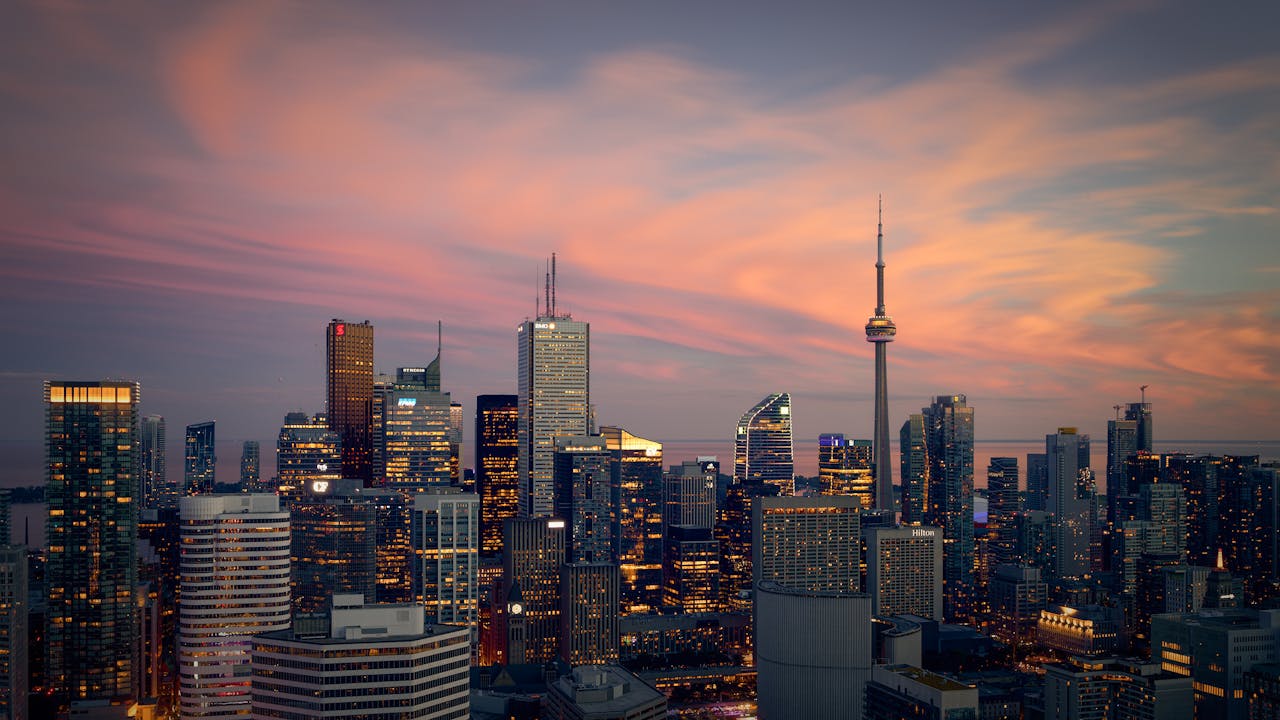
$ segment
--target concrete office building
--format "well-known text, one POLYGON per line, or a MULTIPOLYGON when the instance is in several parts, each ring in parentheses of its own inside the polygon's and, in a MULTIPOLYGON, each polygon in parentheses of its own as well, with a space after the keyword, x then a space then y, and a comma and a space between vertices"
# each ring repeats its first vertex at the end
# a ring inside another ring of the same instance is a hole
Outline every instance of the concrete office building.
POLYGON ((467 626, 477 633, 479 602, 479 565, 480 537, 479 496, 455 488, 441 488, 413 494, 410 539, 412 557, 410 573, 414 599, 426 608, 428 620, 435 623, 467 626))
POLYGON ((318 720, 342 717, 356 717, 371 720, 398 720, 402 718, 441 720, 470 717, 469 679, 470 633, 464 628, 426 623, 423 606, 415 604, 365 605, 358 595, 336 595, 327 622, 298 622, 290 629, 262 634, 254 638, 252 650, 252 704, 254 720, 318 720))
POLYGON ((871 599, 867 595, 849 591, 817 591, 788 588, 776 582, 761 582, 756 585, 756 655, 759 717, 763 720, 784 720, 790 718, 806 718, 812 720, 861 720, 866 685, 872 670, 872 642, 871 599))
POLYGON ((1203 610, 1194 614, 1156 614, 1151 619, 1152 659, 1175 674, 1193 679, 1195 717, 1229 720, 1247 720, 1248 707, 1243 679, 1245 673, 1260 664, 1277 661, 1277 644, 1280 640, 1280 610, 1230 609, 1203 610))
POLYGON ((548 686, 546 716, 550 720, 659 720, 667 716, 667 697, 630 672, 615 665, 588 665, 574 668, 572 673, 556 680, 548 686))
POLYGON ((752 505, 753 547, 753 576, 756 582, 776 582, 785 587, 818 591, 855 592, 859 590, 860 520, 858 498, 844 496, 820 496, 816 497, 764 497, 754 499, 752 505))
POLYGON ((901 720, 906 717, 935 720, 977 720, 979 709, 979 692, 977 687, 917 667, 900 665, 878 665, 872 670, 871 679, 867 686, 864 716, 866 720, 901 720))

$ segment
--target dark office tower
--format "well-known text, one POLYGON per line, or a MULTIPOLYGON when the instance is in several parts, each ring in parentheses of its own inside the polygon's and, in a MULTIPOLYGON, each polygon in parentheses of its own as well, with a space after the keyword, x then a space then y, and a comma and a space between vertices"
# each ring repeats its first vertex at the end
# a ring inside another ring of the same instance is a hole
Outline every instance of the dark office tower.
POLYGON ((216 454, 215 443, 215 423, 211 421, 187 426, 185 439, 184 493, 188 495, 208 494, 213 492, 215 481, 216 454))
POLYGON ((505 520, 516 516, 519 508, 518 441, 518 395, 479 395, 476 401, 475 454, 476 493, 480 496, 481 516, 481 548, 483 557, 496 557, 502 553, 502 527, 505 520))
POLYGON ((1016 543, 1015 550, 1018 564, 1038 568, 1045 578, 1052 578, 1056 564, 1056 543, 1053 518, 1048 512, 1032 510, 1019 513, 1013 518, 1016 535, 1016 543))
POLYGON ((331 596, 335 594, 360 593, 369 603, 376 602, 377 566, 376 506, 357 492, 361 482, 355 478, 332 482, 313 482, 291 503, 292 529, 291 546, 293 601, 294 613, 311 613, 323 611, 331 606, 331 596))
POLYGON ((1047 511, 1048 505, 1048 456, 1044 453, 1027 453, 1026 458, 1027 477, 1026 486, 1026 497, 1025 508, 1030 511, 1047 511))
POLYGON ((375 382, 373 426, 373 475, 378 484, 405 491, 416 491, 453 484, 455 464, 450 394, 425 389, 417 380, 417 368, 399 368, 395 381, 375 382))
POLYGON ((613 554, 620 566, 622 607, 626 613, 647 612, 657 609, 661 602, 662 580, 663 455, 661 443, 636 436, 619 427, 603 426, 600 431, 610 455, 611 487, 617 498, 612 501, 617 513, 613 554))
POLYGON ((1168 454, 1161 456, 1163 475, 1162 481, 1180 485, 1186 493, 1188 542, 1187 547, 1189 564, 1211 566, 1214 561, 1219 544, 1220 524, 1221 517, 1219 503, 1222 492, 1220 475, 1225 469, 1223 465, 1224 458, 1205 455, 1168 454))
POLYGON ((260 483, 260 443, 256 441, 243 441, 240 463, 240 483, 242 491, 249 492, 258 492, 260 483))
POLYGON ((140 447, 139 467, 140 490, 143 507, 157 507, 163 505, 176 507, 176 491, 167 483, 166 466, 165 422, 162 416, 152 415, 141 418, 139 432, 140 447))
POLYGON ((1137 451, 1137 425, 1136 421, 1115 419, 1107 422, 1107 446, 1106 491, 1108 498, 1123 494, 1126 488, 1126 460, 1137 451))
POLYGON ((737 425, 735 440, 735 459, 734 476, 735 482, 752 484, 769 483, 779 487, 782 495, 791 495, 794 488, 794 475, 791 400, 789 393, 777 393, 767 396, 744 414, 737 425))
POLYGON ((1221 495, 1221 529, 1218 542, 1228 568, 1234 576, 1244 581, 1248 598, 1277 597, 1275 568, 1276 520, 1276 484, 1280 479, 1280 467, 1274 465, 1258 466, 1258 456, 1239 457, 1223 456, 1219 472, 1221 495))
POLYGON ((1046 436, 1047 473, 1048 477, 1047 511, 1054 515, 1056 528, 1057 562, 1054 578, 1084 578, 1090 571, 1090 533, 1096 513, 1096 493, 1089 464, 1089 437, 1077 433, 1075 428, 1060 427, 1057 434, 1046 436))
POLYGON ((504 597, 519 597, 525 663, 543 663, 553 661, 558 655, 560 630, 560 570, 565 558, 565 521, 557 519, 538 518, 534 519, 507 519, 504 524, 504 597))
POLYGON ((900 430, 901 475, 902 479, 901 496, 901 522, 905 525, 919 525, 924 523, 928 505, 929 477, 929 463, 928 448, 925 441, 924 418, 923 414, 911 414, 900 430))
POLYGON ((824 433, 819 436, 818 449, 818 468, 821 494, 831 496, 850 496, 858 498, 864 509, 876 508, 872 441, 847 439, 841 433, 824 433))
POLYGON ((342 446, 342 466, 345 477, 359 479, 367 485, 372 481, 372 413, 373 391, 374 327, 367 321, 357 324, 334 318, 328 325, 326 331, 327 411, 328 427, 338 433, 342 446))
POLYGON ((613 558, 616 506, 613 501, 610 454, 605 439, 597 436, 580 436, 557 438, 554 471, 554 508, 556 516, 567 521, 566 545, 566 562, 612 562, 613 558))
POLYGON ((974 515, 973 492, 974 410, 968 406, 965 395, 937 396, 930 406, 922 410, 928 461, 929 490, 925 524, 942 528, 944 539, 944 616, 948 622, 963 621, 971 616, 974 600, 974 515))
POLYGON ((129 695, 134 685, 134 648, 139 633, 134 603, 137 580, 136 540, 138 520, 136 446, 138 384, 130 382, 44 382, 46 410, 46 486, 48 556, 44 579, 47 590, 45 649, 46 683, 60 704, 129 695))
POLYGON ((518 415, 520 507, 522 517, 546 517, 552 515, 555 442, 557 438, 588 435, 591 431, 590 372, 590 323, 573 320, 570 315, 556 313, 554 269, 548 275, 546 304, 536 320, 526 320, 518 327, 518 415))
POLYGON ((757 497, 778 497, 779 486, 769 483, 751 483, 735 482, 727 489, 725 503, 719 510, 715 534, 720 545, 721 557, 720 567, 722 603, 727 611, 745 611, 750 609, 752 577, 752 549, 753 545, 752 502, 757 497))
POLYGON ((612 563, 569 563, 562 566, 560 574, 560 658, 571 666, 617 664, 619 654, 619 567, 612 563))
POLYGON ((1135 423, 1136 450, 1153 453, 1153 424, 1151 404, 1145 401, 1145 386, 1143 386, 1143 401, 1136 403, 1129 403, 1125 410, 1124 419, 1135 423))
POLYGON ((719 464, 715 457, 700 457, 694 461, 684 461, 678 466, 672 465, 664 477, 662 525, 664 529, 679 525, 707 528, 714 528, 716 518, 716 486, 719 464))
POLYGON ((719 547, 709 528, 685 525, 667 526, 664 547, 663 574, 663 605, 687 613, 704 613, 717 611, 720 607, 719 574, 719 547))
POLYGON ((298 494, 305 494, 312 483, 328 483, 336 481, 343 477, 341 461, 341 442, 337 433, 329 429, 326 418, 322 415, 310 417, 301 412, 291 412, 286 415, 278 437, 277 450, 277 469, 275 483, 280 495, 291 497, 298 494))
POLYGON ((991 536, 991 567, 995 568, 1002 564, 1016 563, 1016 530, 1014 526, 1014 516, 1022 510, 1018 488, 1018 466, 1016 457, 993 457, 987 469, 988 503, 988 532, 991 536))
POLYGON ((875 403, 874 426, 875 508, 893 510, 893 504, 887 392, 887 344, 895 339, 896 327, 891 317, 886 314, 884 295, 884 272, 882 218, 882 212, 877 227, 877 303, 874 315, 869 318, 865 328, 867 342, 873 343, 875 348, 875 403))
POLYGON ((411 583, 412 573, 411 566, 414 553, 411 543, 411 530, 412 500, 410 494, 389 488, 364 488, 355 490, 358 496, 373 506, 375 528, 375 595, 378 603, 405 603, 415 601, 414 589, 411 583))
POLYGON ((24 720, 28 719, 29 631, 28 558, 25 546, 0 543, 0 718, 24 720))

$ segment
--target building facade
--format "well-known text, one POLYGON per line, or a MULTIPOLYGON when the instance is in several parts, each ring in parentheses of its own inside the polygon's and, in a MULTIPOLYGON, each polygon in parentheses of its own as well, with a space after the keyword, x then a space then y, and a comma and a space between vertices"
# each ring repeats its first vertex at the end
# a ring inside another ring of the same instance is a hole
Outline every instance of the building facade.
POLYGON ((506 598, 518 595, 519 599, 525 663, 542 663, 551 661, 558 656, 560 629, 560 570, 565 561, 566 531, 564 520, 549 518, 509 519, 504 526, 505 547, 503 575, 506 598))
POLYGON ((274 493, 241 495, 203 495, 179 499, 181 521, 180 599, 177 636, 180 717, 193 719, 243 717, 250 709, 249 665, 252 636, 290 627, 290 513, 280 510, 279 499, 274 493))
POLYGON ((329 428, 338 434, 342 450, 342 465, 344 476, 358 479, 367 485, 372 479, 372 435, 374 328, 369 322, 349 323, 340 319, 334 319, 326 326, 326 357, 327 401, 326 412, 329 428))
POLYGON ((937 396, 933 403, 922 411, 927 458, 929 487, 925 523, 942 529, 944 546, 943 572, 944 578, 944 616, 948 622, 962 621, 971 617, 975 604, 974 559, 975 553, 973 487, 974 410, 968 406, 965 395, 937 396))
POLYGON ((791 395, 785 392, 771 394, 744 413, 736 428, 734 482, 753 484, 766 483, 779 486, 781 495, 792 495, 794 488, 794 455, 791 413, 791 395))
POLYGON ((168 483, 166 453, 166 427, 164 417, 157 415, 149 415, 140 419, 139 434, 139 476, 141 500, 145 508, 164 506, 172 507, 176 506, 177 490, 168 483))
POLYGON ((502 528, 505 520, 516 517, 519 509, 519 441, 518 434, 519 404, 517 395, 479 395, 476 400, 475 435, 475 459, 476 491, 480 498, 482 555, 491 559, 502 553, 502 528))
POLYGON ((136 443, 138 384, 130 382, 44 382, 48 559, 46 565, 45 682, 63 707, 74 701, 108 699, 130 695, 135 684, 134 649, 139 631, 133 605, 137 581, 136 541, 138 518, 136 443))
POLYGON ((189 495, 212 493, 216 479, 216 443, 215 423, 211 421, 186 426, 185 439, 184 494, 189 495))
POLYGON ((479 605, 479 551, 480 547, 479 496, 454 488, 442 489, 413 494, 412 531, 412 550, 414 558, 411 573, 415 599, 427 609, 430 622, 471 627, 474 634, 477 628, 479 605))
POLYGON ((568 315, 557 316, 552 312, 533 320, 527 320, 518 327, 518 460, 520 509, 522 516, 527 518, 548 517, 553 514, 553 482, 556 440, 561 437, 590 435, 590 323, 572 320, 568 315))
POLYGON ((938 528, 926 526, 880 527, 868 528, 863 532, 866 542, 867 592, 872 598, 872 610, 875 615, 882 616, 909 614, 940 621, 943 616, 943 585, 942 581, 943 541, 942 531, 938 528))
POLYGON ((818 469, 821 495, 845 495, 857 497, 865 509, 876 507, 876 487, 874 475, 872 441, 848 439, 841 433, 825 433, 819 436, 818 449, 818 469))
POLYGON ((560 570, 560 658, 572 666, 583 665, 614 664, 619 660, 619 568, 615 563, 565 563, 560 570))

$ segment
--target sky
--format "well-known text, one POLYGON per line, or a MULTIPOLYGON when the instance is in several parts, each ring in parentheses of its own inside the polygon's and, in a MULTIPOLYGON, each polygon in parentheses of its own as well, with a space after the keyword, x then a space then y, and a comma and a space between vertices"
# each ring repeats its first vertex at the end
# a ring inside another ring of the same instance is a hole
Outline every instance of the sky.
POLYGON ((1035 439, 1069 424, 1102 439, 1114 406, 1148 394, 1159 439, 1272 440, 1280 438, 1280 93, 1280 5, 1273 2, 921 3, 415 3, 115 3, 9 2, 0 35, 0 485, 41 483, 42 379, 124 378, 142 382, 141 412, 166 416, 173 449, 187 423, 217 420, 221 480, 235 479, 239 442, 251 438, 270 448, 286 411, 324 409, 323 331, 330 317, 375 324, 377 370, 424 364, 434 356, 436 320, 444 322, 443 386, 472 413, 476 394, 516 392, 516 324, 535 313, 547 256, 558 253, 558 308, 592 324, 591 393, 599 420, 659 441, 730 439, 738 417, 768 392, 792 392, 796 443, 808 447, 822 431, 871 437, 873 364, 863 327, 875 304, 876 198, 883 196, 888 311, 900 330, 888 352, 891 428, 939 394, 966 393, 980 439, 1035 439))

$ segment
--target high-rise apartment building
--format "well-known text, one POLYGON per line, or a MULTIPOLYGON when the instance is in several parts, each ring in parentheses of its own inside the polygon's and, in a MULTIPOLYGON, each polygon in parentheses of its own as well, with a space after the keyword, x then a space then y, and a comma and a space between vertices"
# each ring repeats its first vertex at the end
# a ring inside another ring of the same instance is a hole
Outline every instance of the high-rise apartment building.
POLYGON ((240 483, 242 491, 257 492, 261 491, 260 484, 261 471, 260 458, 260 443, 256 441, 243 441, 240 463, 240 483))
POLYGON ((590 323, 574 320, 567 314, 557 316, 553 303, 549 302, 547 312, 534 320, 525 320, 518 328, 518 451, 521 514, 525 517, 548 517, 553 514, 555 443, 558 438, 589 435, 590 431, 590 323))
POLYGON ((930 482, 928 447, 925 441, 924 414, 911 414, 900 430, 901 482, 901 522, 906 525, 918 525, 924 523, 928 511, 930 482))
POLYGON ((943 537, 940 529, 926 526, 880 527, 868 528, 863 532, 866 539, 867 593, 871 595, 873 614, 886 616, 909 614, 941 621, 943 614, 943 537))
POLYGON ((519 413, 518 395, 481 395, 476 398, 475 459, 476 491, 480 499, 482 556, 497 557, 502 552, 502 527, 505 520, 516 517, 519 509, 519 446, 518 435, 519 413))
POLYGON ((611 478, 611 457, 604 438, 597 436, 579 436, 557 438, 554 471, 554 513, 567 522, 566 562, 614 562, 614 540, 617 522, 617 507, 614 502, 611 478))
POLYGON ((413 494, 412 535, 411 545, 414 558, 411 571, 415 599, 425 607, 432 622, 471 627, 474 636, 477 629, 479 605, 479 499, 477 495, 463 492, 458 488, 442 488, 413 494))
POLYGON ((882 217, 878 217, 877 232, 877 303, 874 314, 869 318, 865 328, 867 342, 873 343, 875 350, 875 399, 874 428, 875 508, 892 511, 894 507, 892 494, 891 453, 889 442, 889 430, 887 376, 887 345, 896 338, 896 326, 891 317, 886 314, 884 295, 884 273, 882 217))
POLYGON ((335 482, 343 477, 341 458, 341 440, 337 433, 329 429, 327 420, 322 414, 310 417, 301 412, 290 412, 285 417, 277 441, 276 475, 275 486, 282 496, 291 497, 308 492, 311 485, 317 482, 326 487, 328 483, 335 482))
POLYGON ((1077 433, 1076 428, 1058 428, 1057 434, 1046 436, 1047 475, 1047 511, 1054 515, 1057 547, 1055 578, 1084 578, 1090 571, 1090 543, 1097 516, 1096 493, 1090 462, 1090 442, 1088 436, 1077 433))
POLYGON ((416 382, 417 376, 413 368, 399 368, 395 380, 390 383, 378 383, 374 393, 372 426, 373 476, 379 484, 400 490, 415 491, 454 484, 455 448, 450 394, 428 389, 416 382))
POLYGON ((936 397, 933 403, 922 411, 928 466, 928 502, 925 520, 927 524, 941 528, 943 533, 944 617, 950 622, 969 618, 973 610, 974 596, 974 516, 973 491, 974 409, 968 406, 963 394, 936 397))
POLYGON ((181 596, 177 634, 180 716, 185 719, 244 717, 250 710, 250 653, 253 636, 290 627, 290 514, 280 509, 279 498, 273 494, 205 495, 181 498, 179 503, 181 544, 180 579, 181 596))
POLYGON ((794 460, 790 393, 773 393, 763 399, 744 414, 737 425, 735 437, 735 457, 734 482, 753 484, 767 483, 779 486, 781 495, 790 496, 794 489, 794 460))
POLYGON ((1137 421, 1114 419, 1107 422, 1107 441, 1106 494, 1110 499, 1123 494, 1127 485, 1125 475, 1127 459, 1138 451, 1137 440, 1137 421))
POLYGON ((1018 468, 1017 457, 993 457, 987 469, 988 527, 992 567, 1016 562, 1016 531, 1014 525, 1014 516, 1022 510, 1021 496, 1018 489, 1018 468))
POLYGON ((613 664, 618 661, 619 643, 620 578, 618 564, 604 562, 575 562, 563 564, 560 573, 560 658, 571 666, 613 664))
POLYGON ((503 574, 505 591, 502 595, 508 599, 508 623, 511 617, 510 606, 516 601, 521 625, 521 640, 524 662, 542 663, 554 660, 558 654, 560 630, 560 571, 565 559, 565 521, 558 518, 507 519, 504 528, 505 545, 503 574))
POLYGON ((821 495, 846 495, 859 498, 863 507, 869 509, 877 507, 875 495, 876 489, 874 474, 872 441, 848 439, 841 433, 824 433, 819 436, 818 449, 818 469, 821 495))
POLYGON ((191 495, 212 493, 216 480, 215 470, 216 466, 215 423, 211 421, 186 426, 185 438, 184 494, 191 495))
POLYGON ((717 458, 709 456, 671 466, 664 477, 662 528, 668 528, 679 525, 714 528, 716 518, 716 488, 719 464, 717 458))
POLYGON ((622 581, 620 592, 626 612, 649 612, 661 605, 663 546, 663 465, 662 444, 635 435, 619 427, 604 426, 599 429, 611 458, 611 492, 617 493, 616 511, 617 517, 613 555, 619 564, 622 581))
POLYGON ((367 321, 357 324, 334 318, 326 327, 327 418, 330 429, 338 433, 342 448, 342 464, 344 476, 359 479, 367 485, 371 482, 373 465, 372 435, 374 327, 367 321))
POLYGON ((1027 453, 1026 458, 1026 469, 1027 475, 1025 508, 1029 511, 1047 511, 1048 503, 1048 456, 1044 453, 1027 453))
POLYGON ((857 592, 860 587, 859 566, 860 544, 859 500, 846 496, 819 496, 815 497, 762 497, 753 500, 752 509, 755 542, 753 546, 753 577, 756 584, 768 581, 790 588, 818 591, 857 592))
POLYGON ((27 720, 30 660, 28 627, 29 617, 28 575, 28 560, 26 547, 21 545, 0 544, 0 718, 7 720, 27 720))
POLYGON ((1152 404, 1145 401, 1145 386, 1144 386, 1142 402, 1130 403, 1125 407, 1124 419, 1135 424, 1136 450, 1146 452, 1154 452, 1153 442, 1154 438, 1153 427, 1152 404))
POLYGON ((428 720, 470 717, 469 680, 470 635, 465 628, 428 623, 422 606, 415 604, 365 604, 358 595, 337 595, 328 616, 317 622, 297 622, 290 628, 254 637, 252 651, 252 717, 265 720, 321 720, 329 718, 421 718, 428 720))
POLYGON ((135 460, 139 384, 131 382, 44 382, 48 553, 44 581, 47 593, 45 640, 45 677, 47 686, 63 707, 75 701, 106 699, 130 695, 135 683, 134 653, 138 632, 134 601, 137 579, 138 474, 135 460))
POLYGON ((144 507, 149 508, 163 506, 173 507, 176 503, 177 490, 168 484, 166 468, 166 433, 164 417, 157 415, 149 415, 140 419, 139 436, 139 476, 141 499, 144 507))

